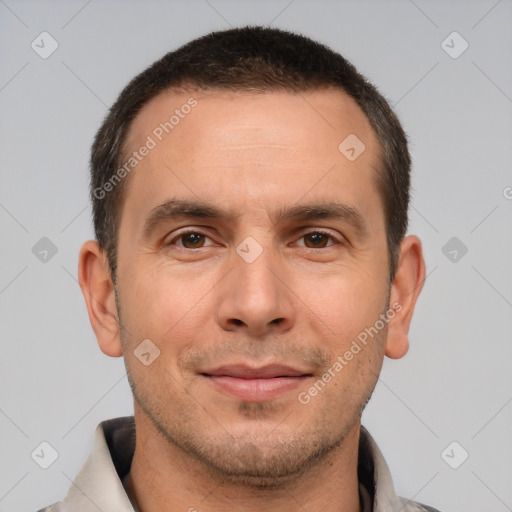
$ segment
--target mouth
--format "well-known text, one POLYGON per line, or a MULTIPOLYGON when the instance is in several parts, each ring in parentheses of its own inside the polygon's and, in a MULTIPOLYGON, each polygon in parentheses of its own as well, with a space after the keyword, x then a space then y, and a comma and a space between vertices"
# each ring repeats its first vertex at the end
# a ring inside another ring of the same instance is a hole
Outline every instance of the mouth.
POLYGON ((201 373, 215 389, 245 401, 266 401, 279 396, 296 388, 313 375, 299 369, 281 365, 270 365, 258 368, 253 368, 242 365, 224 366, 201 373))

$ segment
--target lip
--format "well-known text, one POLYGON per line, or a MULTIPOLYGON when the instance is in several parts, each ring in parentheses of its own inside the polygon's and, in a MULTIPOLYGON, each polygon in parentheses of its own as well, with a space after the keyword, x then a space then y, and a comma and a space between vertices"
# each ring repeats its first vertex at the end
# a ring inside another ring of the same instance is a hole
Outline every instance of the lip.
POLYGON ((311 374, 288 366, 275 364, 258 368, 254 368, 243 365, 224 366, 201 373, 203 377, 207 378, 212 385, 219 390, 246 401, 259 401, 270 400, 296 388, 306 379, 312 376, 311 374))
POLYGON ((267 379, 281 377, 297 377, 311 374, 305 371, 285 365, 277 364, 271 364, 260 367, 253 367, 241 364, 239 365, 225 365, 203 372, 203 374, 214 376, 226 376, 244 379, 267 379))

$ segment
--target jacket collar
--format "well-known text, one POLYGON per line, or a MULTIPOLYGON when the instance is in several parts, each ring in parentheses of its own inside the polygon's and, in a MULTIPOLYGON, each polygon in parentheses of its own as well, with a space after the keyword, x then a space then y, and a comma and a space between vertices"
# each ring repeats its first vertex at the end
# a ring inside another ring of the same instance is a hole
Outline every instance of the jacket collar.
MULTIPOLYGON (((62 503, 62 510, 66 512, 70 511, 93 512, 115 510, 119 512, 133 512, 133 507, 121 481, 129 471, 135 447, 135 426, 133 416, 105 420, 95 430, 93 448, 88 458, 76 477, 62 503)), ((373 503, 373 512, 388 512, 396 509, 397 500, 390 472, 385 460, 376 443, 365 427, 360 426, 358 477, 360 482, 368 492, 363 494, 373 503)), ((408 511, 406 506, 403 512, 408 511)))

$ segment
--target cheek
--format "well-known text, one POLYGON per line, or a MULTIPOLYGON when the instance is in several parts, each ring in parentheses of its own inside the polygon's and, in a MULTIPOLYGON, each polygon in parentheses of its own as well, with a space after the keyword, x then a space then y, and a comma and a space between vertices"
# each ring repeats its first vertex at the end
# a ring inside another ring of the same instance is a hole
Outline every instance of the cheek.
POLYGON ((209 338, 204 335, 207 324, 215 315, 212 307, 210 295, 216 281, 213 276, 206 276, 202 273, 190 271, 183 272, 165 264, 145 265, 141 261, 134 264, 130 272, 125 273, 131 278, 125 280, 125 292, 122 297, 122 319, 128 333, 124 342, 132 352, 142 340, 149 339, 156 344, 160 351, 158 363, 165 363, 166 369, 174 368, 182 354, 206 345, 209 338))
POLYGON ((143 264, 136 263, 126 272, 122 281, 124 289, 122 296, 121 307, 122 319, 132 337, 150 338, 158 344, 179 325, 180 319, 184 318, 194 303, 194 293, 190 290, 184 290, 182 284, 157 268, 148 267, 143 264))
POLYGON ((380 269, 373 269, 368 266, 360 267, 355 265, 344 267, 310 281, 305 281, 303 275, 296 279, 293 289, 297 291, 297 296, 301 298, 306 307, 301 307, 304 311, 304 315, 313 323, 311 327, 313 331, 325 333, 328 338, 333 340, 333 348, 340 350, 366 328, 373 325, 385 308, 388 288, 387 282, 380 269))
POLYGON ((349 360, 343 358, 344 352, 335 355, 331 364, 324 374, 299 396, 299 403, 306 409, 303 413, 317 418, 318 427, 331 433, 336 432, 345 425, 340 419, 346 421, 351 418, 355 419, 359 416, 370 397, 378 379, 381 359, 371 347, 366 347, 356 354, 349 360))

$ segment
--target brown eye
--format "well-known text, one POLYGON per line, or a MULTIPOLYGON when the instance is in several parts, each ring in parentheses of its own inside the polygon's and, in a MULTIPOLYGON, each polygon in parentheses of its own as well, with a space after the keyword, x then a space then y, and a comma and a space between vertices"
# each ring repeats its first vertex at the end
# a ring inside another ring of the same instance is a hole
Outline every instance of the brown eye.
POLYGON ((312 232, 302 236, 304 237, 306 247, 311 248, 322 248, 326 247, 329 240, 333 238, 333 237, 325 233, 321 232, 312 232))
POLYGON ((205 239, 208 238, 204 234, 196 232, 189 232, 179 236, 176 240, 181 240, 181 246, 187 249, 195 249, 200 248, 204 246, 205 239))

